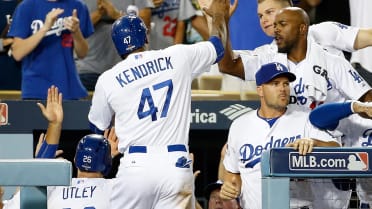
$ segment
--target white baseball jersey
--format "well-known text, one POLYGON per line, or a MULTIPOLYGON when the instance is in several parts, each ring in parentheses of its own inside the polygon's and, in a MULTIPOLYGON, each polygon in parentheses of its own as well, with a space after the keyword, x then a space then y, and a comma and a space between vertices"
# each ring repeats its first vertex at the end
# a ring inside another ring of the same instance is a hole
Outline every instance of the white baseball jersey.
MULTIPOLYGON (((371 28, 372 26, 372 21, 371 23, 372 15, 371 13, 372 9, 372 1, 368 0, 360 0, 356 1, 352 0, 349 0, 350 8, 351 25, 359 27, 367 28, 371 28)), ((361 49, 356 51, 352 53, 351 61, 352 63, 356 62, 361 64, 364 68, 371 72, 372 72, 372 61, 371 57, 372 51, 372 47, 366 47, 368 48, 361 49)))
POLYGON ((106 209, 110 208, 110 197, 112 190, 114 184, 112 179, 96 178, 73 178, 70 186, 65 187, 63 186, 50 186, 47 188, 48 202, 48 209, 59 209, 63 208, 74 209, 106 209))
MULTIPOLYGON (((113 179, 95 178, 72 178, 71 186, 48 186, 47 189, 48 209, 106 209, 110 208, 110 196, 112 192, 112 188, 114 184, 113 179)), ((17 192, 10 200, 5 203, 4 209, 20 209, 20 192, 17 192)))
MULTIPOLYGON (((331 53, 337 55, 344 57, 342 51, 354 52, 354 48, 353 47, 359 28, 350 26, 347 26, 337 22, 328 22, 330 21, 312 25, 309 28, 308 37, 318 43, 322 48, 331 53)), ((275 40, 270 44, 265 44, 256 48, 253 50, 234 50, 234 53, 238 55, 242 54, 251 55, 266 56, 267 53, 276 53, 278 49, 275 40)))
POLYGON ((370 89, 370 87, 358 73, 353 68, 350 63, 343 58, 329 53, 323 50, 320 46, 309 39, 306 55, 306 58, 299 63, 294 63, 288 60, 286 54, 269 51, 256 56, 252 56, 247 54, 240 54, 244 67, 246 80, 254 80, 256 71, 258 70, 261 65, 276 61, 286 65, 290 71, 296 75, 296 80, 290 83, 291 87, 291 99, 290 103, 298 105, 309 111, 321 102, 336 102, 345 101, 349 99, 358 99, 370 89), (310 92, 308 86, 316 86, 324 95, 318 98, 317 93, 310 92))
POLYGON ((129 145, 148 145, 157 146, 173 144, 188 144, 188 137, 190 122, 191 100, 191 82, 193 78, 202 72, 209 69, 211 65, 215 62, 217 57, 216 50, 211 42, 207 41, 198 43, 194 45, 176 45, 163 50, 153 51, 147 51, 129 55, 126 59, 119 63, 99 77, 92 100, 92 105, 88 117, 90 122, 94 124, 98 129, 104 130, 110 126, 112 117, 115 113, 115 130, 119 140, 119 151, 123 153, 129 145))
MULTIPOLYGON (((113 209, 153 208, 170 209, 182 209, 192 202, 193 186, 193 177, 188 154, 188 138, 190 122, 191 96, 191 85, 193 77, 210 68, 217 58, 216 49, 212 42, 206 41, 191 45, 175 45, 163 50, 149 51, 131 54, 124 60, 102 74, 98 79, 92 101, 92 105, 88 117, 90 122, 98 128, 103 130, 109 127, 112 117, 115 113, 115 129, 119 142, 118 148, 120 152, 125 153, 120 163, 115 186, 111 199, 113 209)), ((190 204, 192 209, 194 204, 190 204)))
POLYGON ((302 138, 312 138, 324 141, 337 141, 339 140, 326 132, 320 130, 311 125, 308 119, 308 113, 288 108, 285 114, 278 118, 276 122, 270 127, 269 123, 264 119, 258 116, 257 110, 249 112, 235 120, 230 126, 228 140, 228 148, 223 162, 227 171, 234 173, 240 173, 242 181, 241 203, 244 209, 258 209, 262 208, 261 199, 261 156, 263 151, 276 147, 283 147, 287 144, 302 138))
POLYGON ((160 7, 152 9, 152 15, 151 20, 154 25, 150 32, 150 49, 162 49, 170 46, 174 44, 174 38, 176 31, 176 25, 178 21, 182 21, 190 18, 196 15, 196 11, 192 4, 190 0, 164 0, 163 4, 160 7))

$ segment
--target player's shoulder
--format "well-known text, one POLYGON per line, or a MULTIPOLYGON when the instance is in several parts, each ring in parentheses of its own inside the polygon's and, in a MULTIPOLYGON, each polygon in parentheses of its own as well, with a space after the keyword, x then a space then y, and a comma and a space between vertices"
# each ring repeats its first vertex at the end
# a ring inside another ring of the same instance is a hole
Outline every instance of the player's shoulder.
POLYGON ((243 126, 245 126, 247 124, 251 124, 251 122, 257 120, 258 116, 257 115, 257 110, 252 110, 243 114, 237 118, 232 122, 231 127, 232 128, 243 126))
POLYGON ((289 118, 298 118, 296 119, 304 118, 308 118, 309 116, 309 112, 303 108, 297 105, 288 105, 287 109, 284 115, 282 116, 289 118))

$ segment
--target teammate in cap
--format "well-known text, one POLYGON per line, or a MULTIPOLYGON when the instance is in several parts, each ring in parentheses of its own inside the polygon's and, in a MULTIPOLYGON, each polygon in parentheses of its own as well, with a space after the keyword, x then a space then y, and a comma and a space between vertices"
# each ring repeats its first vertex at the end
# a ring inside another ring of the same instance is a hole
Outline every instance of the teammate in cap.
MULTIPOLYGON (((110 208, 110 195, 112 191, 113 183, 112 179, 104 179, 103 177, 108 174, 112 166, 111 151, 111 145, 115 145, 116 139, 113 127, 110 131, 106 130, 104 136, 96 134, 85 135, 79 142, 76 149, 76 154, 74 160, 75 165, 78 170, 77 178, 72 178, 71 186, 50 186, 47 189, 48 203, 48 209, 73 208, 86 208, 105 209, 110 208), (106 138, 110 140, 111 144, 106 138)), ((63 117, 62 96, 57 87, 51 86, 48 90, 46 105, 39 103, 38 104, 44 117, 48 120, 48 128, 46 134, 41 134, 35 153, 36 158, 53 158, 62 152, 57 151, 61 133, 63 117)), ((13 198, 4 205, 4 209, 20 209, 20 195, 18 191, 13 198)))
MULTIPOLYGON (((321 23, 309 26, 309 37, 315 42, 321 45, 321 47, 325 49, 329 52, 336 55, 343 56, 342 50, 350 52, 367 47, 372 45, 371 28, 359 28, 345 25, 335 22, 323 22, 321 23)), ((233 50, 229 41, 226 46, 226 51, 231 53, 225 53, 224 59, 219 63, 220 71, 229 74, 239 77, 246 80, 254 80, 254 75, 258 68, 254 68, 253 66, 247 66, 245 63, 246 56, 255 55, 264 56, 268 53, 273 52, 277 52, 278 48, 275 40, 270 44, 266 44, 258 47, 252 51, 246 50, 233 50)), ((275 15, 282 9, 292 6, 292 0, 257 0, 258 4, 257 11, 261 27, 266 35, 275 38, 274 25, 275 15)))
MULTIPOLYGON (((311 125, 308 118, 309 114, 298 109, 288 106, 290 93, 290 82, 296 81, 296 76, 292 73, 283 65, 276 62, 263 65, 256 74, 257 91, 260 98, 260 105, 259 109, 247 113, 235 120, 231 125, 229 131, 227 151, 223 162, 227 172, 224 175, 224 183, 221 189, 221 197, 225 199, 233 199, 241 195, 241 204, 243 208, 251 208, 258 209, 262 208, 261 197, 261 170, 260 163, 262 151, 277 147, 292 147, 304 155, 312 151, 313 147, 326 146, 340 146, 338 138, 311 125)), ((291 194, 296 195, 295 197, 304 200, 311 200, 310 196, 302 196, 296 192, 309 191, 305 188, 297 189, 291 190, 291 194)), ((295 189, 297 185, 292 182, 293 185, 295 189)))
POLYGON ((85 208, 106 209, 110 208, 110 197, 113 185, 113 180, 103 178, 110 172, 112 164, 110 142, 101 135, 95 134, 91 134, 83 137, 79 142, 76 149, 76 153, 74 161, 78 171, 77 178, 73 178, 70 186, 65 187, 61 186, 50 186, 47 188, 48 192, 48 209, 73 208, 85 208))
POLYGON ((212 64, 218 62, 223 56, 223 46, 226 26, 224 20, 229 2, 225 0, 217 0, 221 2, 211 7, 209 12, 214 13, 212 30, 210 40, 191 45, 175 45, 162 50, 152 51, 145 51, 147 29, 139 17, 131 15, 125 16, 117 20, 112 26, 112 37, 118 52, 123 60, 99 77, 92 100, 92 104, 88 117, 93 131, 100 133, 114 121, 119 142, 118 150, 125 155, 121 159, 111 200, 113 209, 148 209, 153 208, 168 209, 195 208, 193 197, 194 185, 192 168, 188 152, 188 138, 190 122, 191 90, 191 82, 196 75, 209 69, 212 64))

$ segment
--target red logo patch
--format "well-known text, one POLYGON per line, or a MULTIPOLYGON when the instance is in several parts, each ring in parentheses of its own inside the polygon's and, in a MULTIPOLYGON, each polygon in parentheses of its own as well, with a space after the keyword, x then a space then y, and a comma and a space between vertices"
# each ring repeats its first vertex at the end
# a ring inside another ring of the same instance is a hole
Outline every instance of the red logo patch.
POLYGON ((7 125, 8 123, 8 105, 5 103, 0 103, 0 126, 3 125, 7 125))

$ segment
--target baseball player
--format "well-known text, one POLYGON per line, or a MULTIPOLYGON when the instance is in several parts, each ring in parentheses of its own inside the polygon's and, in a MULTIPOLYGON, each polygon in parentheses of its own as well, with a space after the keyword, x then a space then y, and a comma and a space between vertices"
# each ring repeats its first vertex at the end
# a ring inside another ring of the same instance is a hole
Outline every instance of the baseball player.
MULTIPOLYGON (((296 76, 292 73, 282 64, 274 62, 262 66, 256 74, 257 91, 260 98, 260 109, 249 112, 235 120, 231 125, 229 132, 227 150, 223 163, 227 171, 224 176, 224 183, 221 189, 221 197, 227 199, 232 199, 237 197, 241 193, 241 203, 243 208, 248 209, 258 209, 262 208, 261 197, 261 170, 260 163, 262 152, 271 148, 288 146, 298 150, 300 154, 306 154, 312 151, 312 147, 325 146, 340 146, 337 137, 312 126, 308 119, 309 114, 296 108, 289 106, 290 87, 289 83, 296 80, 296 76)), ((302 198, 305 200, 311 200, 311 197, 302 197, 297 194, 298 198, 302 198)), ((291 193, 296 192, 291 189, 291 193)), ((301 182, 305 186, 305 182, 301 182)), ((295 185, 291 185, 296 189, 295 185)))
POLYGON ((221 2, 211 7, 210 13, 214 13, 212 30, 210 40, 191 45, 175 45, 162 50, 152 51, 145 51, 147 29, 139 17, 132 15, 122 17, 113 24, 112 37, 118 52, 124 60, 119 63, 99 77, 92 100, 92 104, 88 117, 93 131, 99 133, 110 126, 113 117, 119 142, 118 150, 125 155, 121 159, 111 200, 112 208, 129 209, 146 209, 155 208, 168 209, 194 208, 193 195, 193 175, 188 152, 188 137, 190 122, 191 90, 191 81, 198 74, 210 68, 212 64, 218 62, 223 55, 223 42, 220 38, 225 37, 225 11, 229 4, 227 0, 217 0, 221 2))
MULTIPOLYGON (((296 81, 291 84, 292 92, 290 104, 302 107, 305 111, 309 111, 320 104, 331 102, 342 102, 351 99, 363 101, 371 101, 372 92, 370 87, 365 81, 352 67, 345 59, 326 52, 311 40, 307 35, 308 18, 305 12, 298 8, 287 8, 281 10, 276 16, 274 24, 275 26, 275 40, 280 53, 273 53, 268 51, 264 54, 257 56, 241 55, 241 59, 245 69, 251 69, 244 71, 246 79, 252 79, 252 74, 259 65, 275 60, 287 65, 291 72, 295 73, 297 77, 296 81)), ((343 206, 343 208, 347 207, 348 200, 345 196, 350 197, 350 191, 341 191, 331 186, 332 182, 329 182, 330 186, 326 186, 319 184, 314 184, 319 200, 314 202, 321 208, 341 208, 335 205, 335 199, 341 199, 338 204, 343 206), (328 194, 330 195, 322 194, 322 190, 328 194), (322 203, 323 199, 326 203, 322 203)), ((339 130, 345 134, 344 141, 351 141, 356 142, 356 136, 365 140, 369 138, 364 134, 372 125, 370 120, 366 122, 357 115, 353 115, 348 118, 348 127, 350 134, 343 130, 339 130)), ((361 146, 358 142, 352 146, 361 146)))
MULTIPOLYGON (((371 39, 370 34, 372 29, 351 27, 335 22, 325 22, 313 25, 309 27, 309 32, 308 36, 312 38, 315 42, 319 44, 330 53, 343 56, 342 50, 351 52, 355 50, 361 49, 371 45, 371 39)), ((244 57, 247 55, 261 55, 265 56, 269 52, 277 52, 277 46, 275 40, 270 44, 263 45, 252 51, 246 50, 236 50, 232 51, 231 45, 228 41, 226 48, 231 53, 226 53, 224 59, 219 63, 220 71, 229 74, 239 77, 246 80, 254 80, 254 75, 257 69, 251 67, 247 68, 244 64, 244 57), (252 69, 250 70, 244 70, 246 69, 252 69)), ((274 30, 274 19, 278 11, 284 8, 292 6, 292 2, 289 0, 258 0, 258 14, 261 27, 265 34, 271 37, 275 37, 274 30)))
POLYGON ((95 134, 91 134, 83 137, 79 142, 76 149, 75 161, 75 165, 78 169, 77 178, 73 178, 70 186, 65 187, 61 186, 48 186, 48 209, 60 209, 61 207, 66 208, 86 208, 105 209, 110 208, 110 196, 112 192, 113 183, 113 179, 104 179, 103 177, 110 172, 112 162, 111 155, 111 150, 109 142, 101 135, 95 134))
MULTIPOLYGON (((343 139, 344 146, 357 147, 367 147, 371 146, 372 133, 371 129, 372 107, 370 102, 364 103, 357 101, 348 101, 343 103, 332 103, 324 104, 314 109, 310 114, 310 119, 311 123, 318 128, 332 130, 337 129, 350 137, 343 139), (355 120, 359 120, 359 126, 350 126, 350 122, 348 118, 346 118, 351 116, 355 120), (369 119, 362 118, 358 115, 363 114, 369 119), (327 117, 323 117, 326 112, 327 117)), ((323 186, 327 186, 330 190, 324 194, 320 194, 324 197, 320 198, 324 204, 319 204, 319 207, 323 207, 329 205, 331 206, 338 205, 338 208, 347 208, 351 193, 349 188, 339 188, 350 192, 347 196, 345 191, 334 189, 332 184, 328 182, 323 182, 323 184, 313 185, 317 187, 318 191, 323 186), (326 202, 328 198, 330 202, 326 202)), ((369 205, 372 205, 372 196, 371 191, 372 185, 370 179, 366 178, 356 178, 356 188, 357 194, 360 200, 359 208, 370 208, 369 205)), ((345 179, 341 179, 341 182, 345 182, 345 179)))
MULTIPOLYGON (((112 154, 110 145, 114 145, 117 137, 111 132, 105 131, 104 136, 96 134, 85 135, 79 142, 76 149, 76 154, 74 160, 75 165, 78 169, 77 178, 73 178, 70 186, 50 186, 47 188, 48 202, 48 209, 73 208, 97 208, 105 209, 110 208, 110 195, 112 191, 113 183, 112 179, 104 179, 103 177, 108 174, 111 169, 112 163, 111 155, 112 154), (106 137, 114 144, 110 144, 106 137)), ((57 152, 63 119, 62 95, 54 85, 48 89, 46 107, 41 103, 37 103, 40 108, 43 115, 48 121, 48 128, 45 136, 42 134, 37 145, 35 157, 40 158, 54 158, 57 152)), ((4 205, 4 209, 20 209, 20 194, 18 191, 11 200, 4 205)))

